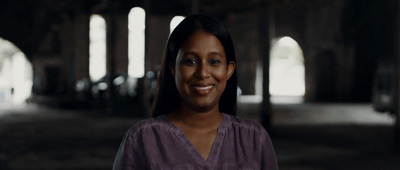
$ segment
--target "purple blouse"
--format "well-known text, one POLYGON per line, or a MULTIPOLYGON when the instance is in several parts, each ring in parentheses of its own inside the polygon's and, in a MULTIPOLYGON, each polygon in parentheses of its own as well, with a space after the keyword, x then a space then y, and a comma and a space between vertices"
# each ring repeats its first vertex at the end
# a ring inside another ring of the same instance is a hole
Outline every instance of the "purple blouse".
POLYGON ((218 128, 218 132, 207 160, 205 160, 185 135, 181 129, 170 122, 165 115, 155 118, 144 120, 137 123, 131 128, 127 132, 121 144, 114 163, 114 170, 122 169, 126 170, 136 169, 134 170, 147 169, 196 170, 205 169, 215 170, 256 169, 273 170, 277 169, 277 163, 272 143, 268 134, 264 128, 258 123, 229 115, 224 114, 223 120, 218 128))

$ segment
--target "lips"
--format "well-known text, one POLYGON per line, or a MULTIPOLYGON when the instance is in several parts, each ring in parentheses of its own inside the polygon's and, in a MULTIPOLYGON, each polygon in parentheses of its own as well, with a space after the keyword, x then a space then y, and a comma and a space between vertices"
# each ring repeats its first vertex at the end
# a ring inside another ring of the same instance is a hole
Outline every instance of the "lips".
POLYGON ((212 89, 216 86, 213 84, 196 84, 191 86, 194 92, 201 95, 206 95, 210 93, 211 93, 212 89))
POLYGON ((210 86, 203 86, 205 87, 198 86, 194 86, 195 89, 202 90, 207 90, 213 88, 211 87, 215 87, 212 85, 208 85, 210 86))

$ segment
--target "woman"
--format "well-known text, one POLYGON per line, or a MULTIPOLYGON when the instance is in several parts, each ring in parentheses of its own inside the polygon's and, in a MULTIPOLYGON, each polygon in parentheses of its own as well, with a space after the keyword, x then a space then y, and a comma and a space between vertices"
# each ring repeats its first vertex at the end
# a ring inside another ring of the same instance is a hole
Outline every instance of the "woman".
POLYGON ((235 117, 236 111, 236 100, 237 78, 235 68, 236 62, 233 43, 227 30, 216 18, 203 15, 193 15, 184 19, 171 34, 166 47, 155 100, 153 108, 153 118, 139 122, 127 132, 118 152, 114 165, 114 169, 236 169, 277 169, 277 165, 273 147, 268 134, 262 126, 255 122, 235 117))

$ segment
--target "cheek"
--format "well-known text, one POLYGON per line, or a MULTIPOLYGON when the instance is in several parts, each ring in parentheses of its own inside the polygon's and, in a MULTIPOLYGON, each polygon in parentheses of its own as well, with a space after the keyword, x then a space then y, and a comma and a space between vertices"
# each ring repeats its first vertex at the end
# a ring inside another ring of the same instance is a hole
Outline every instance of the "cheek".
POLYGON ((175 80, 177 84, 178 86, 178 84, 183 85, 181 84, 189 80, 191 76, 192 72, 191 70, 184 67, 177 67, 175 76, 175 80))
POLYGON ((226 81, 227 79, 227 72, 226 67, 222 67, 224 68, 219 68, 212 71, 213 74, 216 79, 220 81, 226 81))

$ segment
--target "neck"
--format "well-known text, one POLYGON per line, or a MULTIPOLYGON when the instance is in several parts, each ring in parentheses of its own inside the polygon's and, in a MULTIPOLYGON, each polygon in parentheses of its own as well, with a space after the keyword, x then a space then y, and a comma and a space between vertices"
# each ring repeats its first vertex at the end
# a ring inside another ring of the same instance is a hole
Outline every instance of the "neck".
POLYGON ((210 110, 204 111, 199 112, 199 111, 194 110, 191 108, 183 105, 175 112, 168 116, 172 122, 179 126, 183 126, 192 129, 204 129, 202 130, 214 129, 218 128, 219 124, 222 122, 223 116, 219 111, 219 108, 217 107, 210 110))

